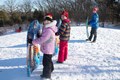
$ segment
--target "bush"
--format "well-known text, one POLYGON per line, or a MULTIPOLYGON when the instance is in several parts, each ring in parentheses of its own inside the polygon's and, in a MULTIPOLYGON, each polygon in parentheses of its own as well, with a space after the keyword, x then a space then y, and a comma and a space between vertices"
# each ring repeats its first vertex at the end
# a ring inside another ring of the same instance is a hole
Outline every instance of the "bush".
POLYGON ((42 11, 39 11, 36 9, 33 14, 33 19, 36 19, 40 21, 41 22, 42 21, 44 16, 42 11))
POLYGON ((10 19, 8 15, 5 11, 0 11, 0 26, 4 26, 4 25, 6 22, 7 21, 10 19))

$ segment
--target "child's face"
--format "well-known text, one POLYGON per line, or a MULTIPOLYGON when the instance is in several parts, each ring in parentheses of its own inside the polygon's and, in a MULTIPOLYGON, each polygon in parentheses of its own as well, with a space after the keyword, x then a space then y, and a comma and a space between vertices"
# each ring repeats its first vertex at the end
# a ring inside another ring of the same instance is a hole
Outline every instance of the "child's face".
POLYGON ((93 10, 93 13, 97 13, 97 12, 93 10))
POLYGON ((61 19, 63 20, 68 18, 67 17, 63 15, 61 15, 61 19))
POLYGON ((48 20, 46 20, 42 23, 45 25, 49 24, 50 23, 52 22, 48 20))

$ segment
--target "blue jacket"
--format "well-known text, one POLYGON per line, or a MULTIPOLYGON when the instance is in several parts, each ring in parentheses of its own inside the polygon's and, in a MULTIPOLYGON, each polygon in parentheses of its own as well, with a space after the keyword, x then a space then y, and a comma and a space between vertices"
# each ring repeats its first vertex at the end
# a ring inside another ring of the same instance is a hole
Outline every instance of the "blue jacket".
POLYGON ((28 39, 31 39, 32 40, 36 38, 37 37, 37 33, 40 32, 38 31, 42 29, 41 24, 37 21, 39 20, 35 20, 31 22, 28 29, 27 36, 27 42, 28 44, 28 39), (36 28, 34 25, 36 22, 36 28))
POLYGON ((88 23, 89 26, 90 24, 92 28, 97 29, 99 26, 99 15, 97 13, 93 13, 92 18, 88 23))

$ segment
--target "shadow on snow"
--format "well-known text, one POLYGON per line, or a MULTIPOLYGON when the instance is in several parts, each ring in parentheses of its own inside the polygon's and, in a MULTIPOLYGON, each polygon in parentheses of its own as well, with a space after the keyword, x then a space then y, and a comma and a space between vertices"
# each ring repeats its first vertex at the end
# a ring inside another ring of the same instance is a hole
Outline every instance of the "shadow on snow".
POLYGON ((70 40, 69 43, 85 43, 87 41, 83 40, 70 40))
POLYGON ((25 80, 26 79, 27 80, 28 79, 27 75, 26 66, 26 58, 13 58, 15 59, 10 59, 0 60, 0 80, 25 80))

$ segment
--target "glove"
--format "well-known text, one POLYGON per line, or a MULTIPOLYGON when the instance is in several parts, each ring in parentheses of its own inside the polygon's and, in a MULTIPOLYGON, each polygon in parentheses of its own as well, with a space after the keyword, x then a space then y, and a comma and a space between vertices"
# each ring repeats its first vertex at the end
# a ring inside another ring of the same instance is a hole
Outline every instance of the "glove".
POLYGON ((59 35, 57 31, 55 34, 57 37, 59 35))
POLYGON ((41 37, 42 33, 42 31, 38 31, 37 36, 37 38, 41 37))
POLYGON ((32 39, 28 39, 28 43, 32 44, 32 39))

